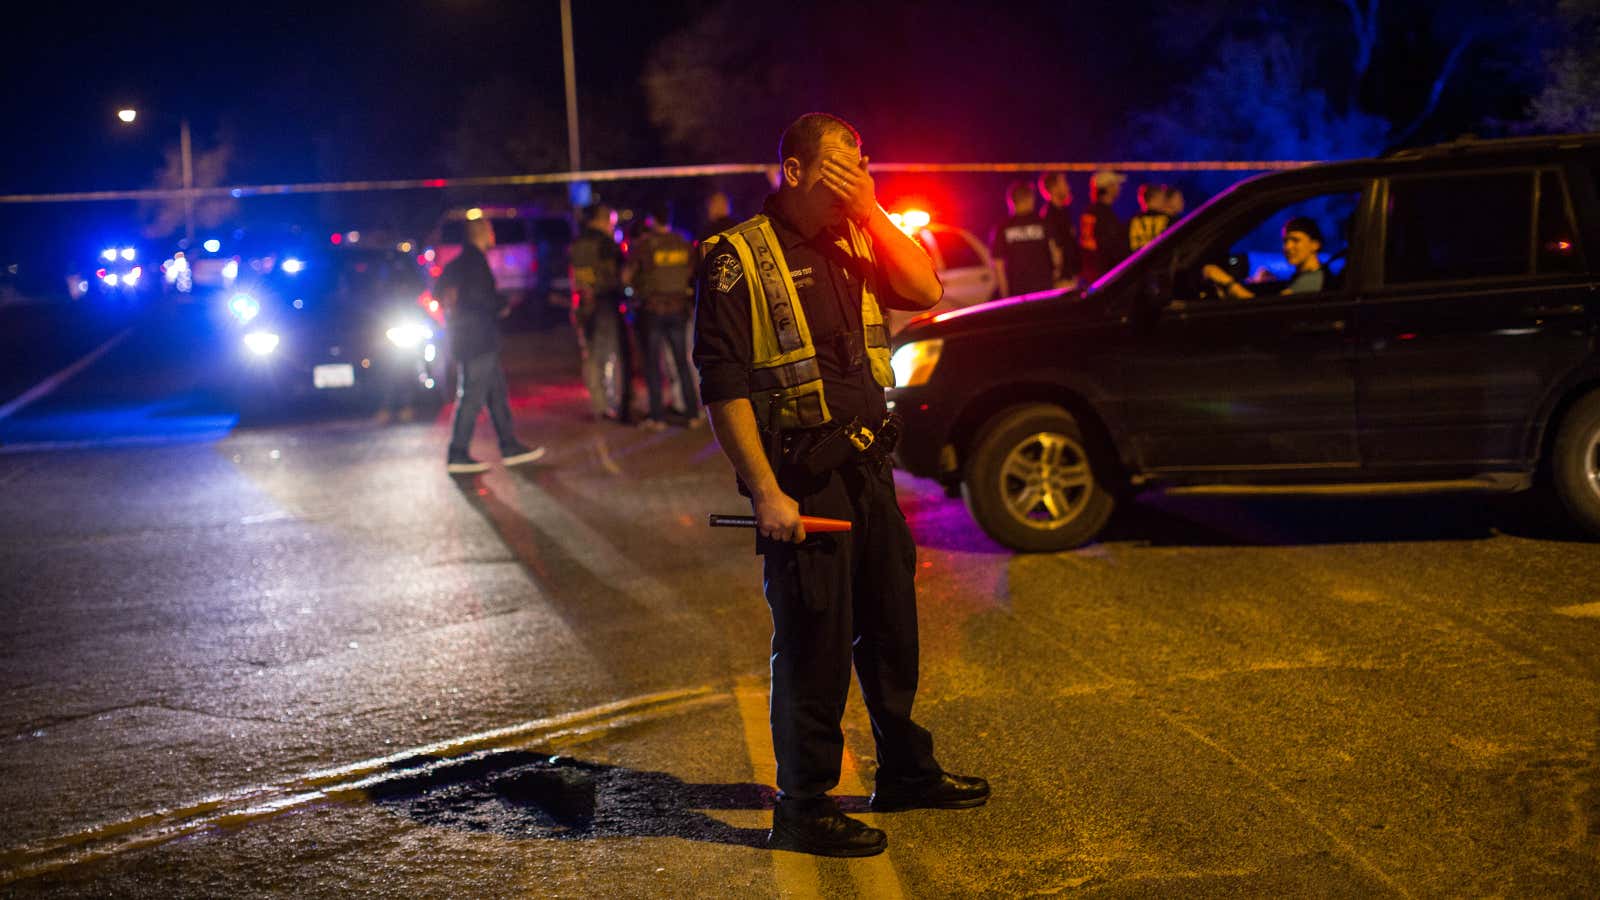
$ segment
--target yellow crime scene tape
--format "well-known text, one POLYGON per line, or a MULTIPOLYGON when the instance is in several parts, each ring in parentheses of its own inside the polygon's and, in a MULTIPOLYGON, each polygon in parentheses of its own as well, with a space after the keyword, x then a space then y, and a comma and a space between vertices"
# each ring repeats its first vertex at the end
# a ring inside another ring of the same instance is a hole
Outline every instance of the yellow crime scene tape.
MULTIPOLYGON (((778 167, 768 164, 709 164, 495 176, 298 183, 212 187, 146 189, 0 195, 0 203, 15 204, 171 199, 182 198, 235 198, 299 194, 548 185, 569 183, 675 179, 739 175, 771 176, 778 167)), ((874 163, 871 167, 874 174, 1009 173, 1054 171, 1091 172, 1103 169, 1146 172, 1253 171, 1279 171, 1313 165, 1318 161, 1149 161, 976 163, 874 163)))

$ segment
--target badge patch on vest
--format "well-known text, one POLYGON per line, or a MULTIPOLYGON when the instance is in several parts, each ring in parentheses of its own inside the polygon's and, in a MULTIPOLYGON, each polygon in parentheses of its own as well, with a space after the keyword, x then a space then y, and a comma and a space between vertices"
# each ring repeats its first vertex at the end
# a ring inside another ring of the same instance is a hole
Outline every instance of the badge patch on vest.
POLYGON ((710 279, 715 290, 721 293, 728 293, 743 278, 744 272, 738 258, 733 253, 724 253, 713 259, 709 271, 710 279))

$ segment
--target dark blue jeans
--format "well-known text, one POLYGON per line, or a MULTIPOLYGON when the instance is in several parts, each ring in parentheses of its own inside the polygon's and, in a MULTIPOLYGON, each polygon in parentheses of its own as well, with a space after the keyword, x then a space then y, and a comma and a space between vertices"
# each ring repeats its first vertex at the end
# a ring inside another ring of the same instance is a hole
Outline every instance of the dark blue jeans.
POLYGON ((479 412, 487 405, 502 450, 517 445, 509 403, 508 387, 500 362, 498 351, 490 351, 460 361, 460 373, 457 405, 454 416, 449 454, 454 457, 467 454, 479 412))
POLYGON ((639 317, 646 360, 645 371, 649 402, 649 417, 660 422, 665 416, 665 406, 662 395, 664 386, 661 371, 661 355, 663 344, 671 352, 683 397, 685 414, 692 417, 699 411, 692 371, 687 358, 687 336, 688 320, 686 316, 663 316, 641 310, 639 317))

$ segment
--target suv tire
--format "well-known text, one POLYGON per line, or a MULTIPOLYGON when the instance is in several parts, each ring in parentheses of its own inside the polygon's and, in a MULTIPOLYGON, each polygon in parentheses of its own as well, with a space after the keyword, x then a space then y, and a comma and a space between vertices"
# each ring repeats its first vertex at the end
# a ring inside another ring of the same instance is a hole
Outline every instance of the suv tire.
POLYGON ((1116 505, 1116 490, 1109 466, 1092 452, 1077 421, 1059 406, 1035 404, 1005 410, 981 429, 963 477, 962 493, 970 514, 990 537, 1010 549, 1026 552, 1048 552, 1074 548, 1090 542, 1103 530, 1116 505))
POLYGON ((1562 422, 1554 444, 1551 460, 1552 482, 1557 495, 1571 517, 1592 536, 1600 537, 1600 389, 1581 398, 1568 412, 1562 422))

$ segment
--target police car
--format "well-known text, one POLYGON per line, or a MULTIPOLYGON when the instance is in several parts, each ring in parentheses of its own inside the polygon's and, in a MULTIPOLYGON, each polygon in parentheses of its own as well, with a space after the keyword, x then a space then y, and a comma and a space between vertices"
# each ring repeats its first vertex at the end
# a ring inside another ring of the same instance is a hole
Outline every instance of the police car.
POLYGON ((411 257, 390 248, 324 246, 242 259, 240 275, 229 288, 213 296, 214 314, 220 321, 228 390, 244 410, 270 408, 285 400, 309 400, 315 397, 348 399, 397 406, 428 400, 442 402, 448 385, 444 328, 418 303, 426 286, 411 257))
POLYGON ((94 257, 68 278, 69 293, 74 300, 90 296, 119 300, 132 300, 144 295, 155 279, 145 277, 147 264, 138 248, 128 242, 107 246, 99 250, 94 257))
MULTIPOLYGON (((930 312, 936 313, 964 308, 995 299, 998 283, 989 251, 978 238, 966 230, 949 224, 933 222, 930 214, 924 210, 913 208, 889 214, 891 221, 904 232, 918 240, 933 261, 944 288, 944 297, 930 312)), ((887 310, 887 320, 891 333, 899 331, 912 319, 925 313, 887 310)))

